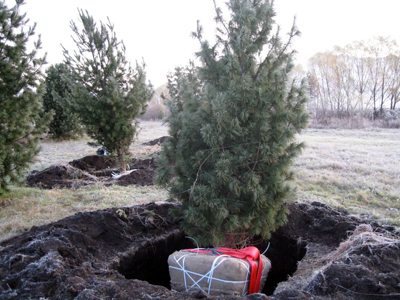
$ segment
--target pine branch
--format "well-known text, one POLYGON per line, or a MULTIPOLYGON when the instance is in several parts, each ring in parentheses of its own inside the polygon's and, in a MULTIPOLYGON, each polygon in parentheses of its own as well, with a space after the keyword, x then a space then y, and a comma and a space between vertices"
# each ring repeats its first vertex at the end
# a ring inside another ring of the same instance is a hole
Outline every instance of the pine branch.
MULTIPOLYGON (((286 43, 281 49, 279 53, 275 59, 274 60, 274 67, 272 68, 276 67, 276 64, 281 60, 284 55, 288 55, 286 53, 287 49, 292 43, 292 39, 300 34, 296 27, 295 23, 296 17, 293 22, 293 24, 289 34, 289 38, 286 43)), ((253 79, 256 82, 264 66, 269 60, 272 52, 277 46, 280 39, 278 36, 279 30, 279 26, 278 29, 276 37, 272 46, 271 49, 263 61, 259 66, 257 71, 253 79)))
POLYGON ((259 157, 260 147, 260 143, 258 146, 256 157, 256 161, 255 161, 252 169, 251 170, 253 173, 255 168, 256 167, 258 158, 259 157))
POLYGON ((203 165, 207 160, 213 153, 212 151, 204 160, 199 167, 197 174, 196 173, 196 178, 190 190, 191 190, 190 194, 189 199, 192 199, 193 197, 194 189, 198 179, 199 175, 200 172, 203 165))
MULTIPOLYGON (((225 22, 222 17, 221 9, 217 7, 216 0, 213 0, 215 12, 216 12, 216 18, 215 18, 217 22, 221 23, 224 28, 225 28, 227 36, 228 35, 229 38, 229 35, 230 31, 229 30, 225 23, 225 22)), ((220 31, 220 29, 216 29, 219 31, 220 31)))

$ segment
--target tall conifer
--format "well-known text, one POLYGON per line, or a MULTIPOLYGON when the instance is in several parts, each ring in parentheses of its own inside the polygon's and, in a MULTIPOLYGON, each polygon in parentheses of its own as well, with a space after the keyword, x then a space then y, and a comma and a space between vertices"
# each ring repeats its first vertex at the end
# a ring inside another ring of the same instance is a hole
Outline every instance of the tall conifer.
POLYGON ((72 55, 64 48, 65 63, 71 68, 73 74, 71 102, 86 128, 86 132, 94 141, 93 145, 101 146, 109 152, 119 157, 124 167, 124 156, 128 154, 129 147, 137 131, 138 122, 136 118, 145 113, 147 105, 153 94, 152 85, 146 82, 145 64, 137 64, 134 70, 125 58, 125 47, 122 41, 118 40, 113 26, 109 20, 107 24, 101 22, 99 27, 87 11, 78 10, 82 28, 71 22, 71 28, 74 34, 74 40, 78 49, 72 55))
POLYGON ((35 26, 28 27, 29 20, 20 11, 20 7, 24 4, 24 0, 18 0, 13 8, 8 8, 4 1, 0 1, 0 122, 0 194, 7 190, 7 186, 12 182, 18 182, 22 177, 23 173, 39 150, 38 143, 38 136, 46 130, 45 126, 50 120, 50 114, 41 115, 41 97, 39 84, 42 79, 41 67, 45 62, 45 57, 38 57, 37 51, 41 48, 40 37, 33 45, 33 50, 28 51, 28 43, 35 34, 35 26))
POLYGON ((279 37, 279 30, 273 32, 275 15, 272 2, 267 0, 230 0, 227 4, 231 19, 225 20, 221 10, 216 5, 217 41, 214 45, 203 39, 201 25, 193 35, 199 40, 201 48, 197 55, 201 63, 199 68, 180 69, 170 78, 171 114, 167 120, 171 137, 164 146, 160 160, 157 182, 170 188, 170 194, 182 203, 181 209, 174 212, 183 217, 182 225, 186 232, 203 245, 239 247, 245 244, 249 238, 258 235, 268 239, 271 233, 285 222, 288 210, 287 203, 293 196, 293 190, 289 183, 293 176, 290 170, 293 160, 301 151, 303 144, 296 142, 295 137, 306 125, 308 117, 305 110, 306 94, 304 82, 289 82, 288 74, 292 68, 293 51, 291 47, 293 38, 300 34, 294 24, 285 42, 279 37))

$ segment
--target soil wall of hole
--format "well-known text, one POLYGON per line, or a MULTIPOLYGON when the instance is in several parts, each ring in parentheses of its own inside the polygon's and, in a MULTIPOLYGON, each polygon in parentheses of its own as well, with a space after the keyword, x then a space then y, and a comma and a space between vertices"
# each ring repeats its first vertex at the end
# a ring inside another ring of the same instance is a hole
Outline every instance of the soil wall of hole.
MULTIPOLYGON (((193 248, 194 246, 191 240, 186 237, 182 231, 177 230, 169 235, 156 239, 151 242, 147 241, 134 252, 130 252, 123 256, 117 269, 122 274, 128 279, 137 279, 146 281, 151 284, 163 286, 170 289, 170 279, 167 260, 169 255, 176 251, 183 249, 193 248)), ((297 264, 304 256, 306 252, 306 243, 297 244, 296 240, 277 235, 269 241, 264 241, 256 245, 262 250, 264 246, 269 247, 266 254, 271 261, 273 267, 272 271, 268 274, 268 279, 262 292, 267 295, 272 295, 277 285, 281 282, 287 280, 288 276, 292 276, 297 269, 297 264)))

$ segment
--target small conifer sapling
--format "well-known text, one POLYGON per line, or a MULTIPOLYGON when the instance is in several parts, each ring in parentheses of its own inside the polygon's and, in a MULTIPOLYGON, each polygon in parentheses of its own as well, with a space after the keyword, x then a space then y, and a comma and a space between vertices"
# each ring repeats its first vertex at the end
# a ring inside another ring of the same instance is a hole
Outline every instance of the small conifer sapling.
POLYGON ((108 152, 118 157, 124 170, 126 165, 125 158, 129 151, 129 147, 137 133, 138 122, 136 118, 145 113, 147 105, 153 94, 152 84, 146 82, 145 64, 136 63, 136 68, 132 68, 125 58, 125 47, 122 41, 118 41, 112 22, 97 24, 87 11, 79 10, 79 18, 83 28, 79 28, 72 20, 70 26, 73 32, 77 50, 72 54, 64 48, 65 62, 72 71, 71 83, 72 89, 70 100, 86 129, 87 134, 95 141, 90 144, 100 146, 108 152))

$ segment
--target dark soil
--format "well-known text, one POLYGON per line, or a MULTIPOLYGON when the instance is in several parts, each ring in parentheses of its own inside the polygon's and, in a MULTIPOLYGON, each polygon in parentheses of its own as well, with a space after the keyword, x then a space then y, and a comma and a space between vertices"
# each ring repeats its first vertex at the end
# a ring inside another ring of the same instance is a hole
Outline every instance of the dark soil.
MULTIPOLYGON (((357 217, 350 215, 344 210, 335 210, 322 203, 315 202, 310 205, 302 203, 295 204, 292 208, 288 223, 274 234, 270 242, 282 237, 296 241, 299 250, 306 248, 306 254, 298 263, 297 269, 288 280, 281 281, 274 291, 273 299, 399 299, 400 293, 400 237, 393 227, 388 226, 384 228, 375 223, 369 224, 368 220, 362 220, 357 217), (357 234, 364 227, 369 228, 368 234, 357 234)), ((283 250, 278 248, 268 252, 273 264, 277 272, 286 268, 281 266, 283 250)), ((284 266, 287 259, 283 259, 284 266)), ((292 251, 292 256, 296 255, 292 251)))
MULTIPOLYGON (((179 293, 169 290, 169 280, 167 258, 173 251, 194 246, 179 227, 179 223, 169 217, 168 210, 176 204, 170 203, 151 204, 121 208, 115 208, 78 214, 48 225, 33 228, 28 232, 0 244, 0 299, 203 299, 243 299, 239 297, 207 297, 199 292, 179 293)), ((400 299, 400 245, 399 236, 391 232, 394 228, 383 228, 376 224, 362 225, 365 221, 319 203, 295 203, 291 207, 288 223, 276 232, 269 241, 259 241, 257 245, 263 252, 270 245, 266 254, 271 260, 273 266, 262 294, 252 295, 246 299, 400 299)))
POLYGON ((83 171, 87 171, 87 172, 92 174, 100 170, 114 168, 116 167, 116 162, 115 158, 106 156, 94 155, 90 155, 92 156, 88 156, 81 158, 83 159, 74 160, 68 164, 83 171))
POLYGON ((153 159, 132 159, 127 166, 129 170, 125 173, 122 173, 120 168, 117 167, 117 163, 115 158, 107 156, 91 155, 78 160, 75 160, 66 165, 53 165, 41 171, 33 171, 27 178, 27 185, 33 187, 40 187, 45 189, 60 188, 73 188, 95 184, 100 184, 108 186, 113 184, 125 186, 130 185, 153 185, 153 178, 156 167, 153 159))
POLYGON ((168 136, 164 136, 159 138, 158 138, 148 142, 142 144, 142 145, 151 146, 152 146, 164 143, 166 140, 167 142, 168 136))

